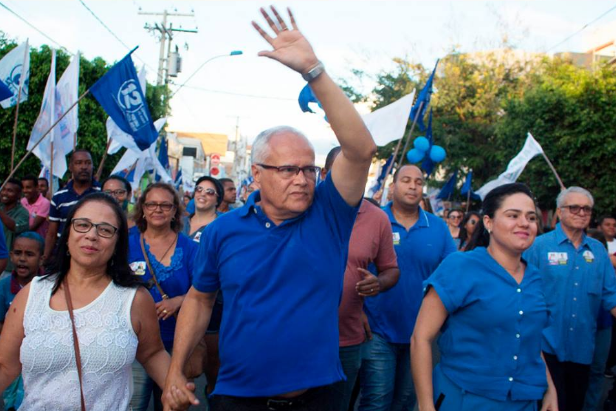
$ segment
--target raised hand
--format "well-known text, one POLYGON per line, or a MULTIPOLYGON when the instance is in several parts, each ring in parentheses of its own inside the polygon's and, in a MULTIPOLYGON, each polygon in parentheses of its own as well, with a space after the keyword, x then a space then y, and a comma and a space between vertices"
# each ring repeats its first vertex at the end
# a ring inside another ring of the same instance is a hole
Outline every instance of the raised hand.
POLYGON ((259 56, 264 56, 273 59, 302 74, 306 73, 318 64, 318 60, 311 45, 299 30, 291 10, 287 8, 292 29, 288 27, 275 8, 271 5, 271 11, 275 19, 273 19, 264 8, 259 8, 262 14, 268 23, 275 36, 271 36, 265 31, 254 21, 251 22, 253 26, 269 44, 273 47, 272 51, 265 50, 258 53, 259 56))

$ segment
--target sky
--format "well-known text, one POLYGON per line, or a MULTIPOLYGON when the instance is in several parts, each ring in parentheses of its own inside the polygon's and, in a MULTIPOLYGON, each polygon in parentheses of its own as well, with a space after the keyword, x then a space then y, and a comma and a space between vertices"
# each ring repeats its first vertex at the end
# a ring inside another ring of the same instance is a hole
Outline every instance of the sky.
MULTIPOLYGON (((237 131, 247 136, 249 143, 261 130, 278 125, 291 125, 305 132, 312 141, 319 156, 325 155, 336 142, 321 115, 302 113, 297 103, 297 96, 305 84, 300 75, 274 61, 256 55, 269 46, 251 26, 251 19, 266 27, 258 8, 270 4, 251 0, 225 1, 66 0, 60 1, 0 0, 0 29, 17 41, 28 39, 34 48, 44 44, 65 48, 72 53, 79 51, 88 59, 100 56, 109 62, 118 61, 134 46, 139 46, 133 57, 137 69, 146 64, 149 82, 155 83, 159 52, 158 36, 143 27, 161 23, 162 16, 139 14, 168 12, 194 14, 190 17, 168 17, 174 28, 196 29, 198 33, 176 33, 173 44, 178 46, 183 59, 182 72, 173 81, 180 85, 205 62, 209 60, 172 99, 169 129, 228 134, 232 140, 237 131), (6 9, 6 6, 49 37, 45 37, 6 9), (235 50, 242 50, 242 56, 225 56, 235 50)), ((277 1, 273 3, 281 12, 289 7, 293 10, 299 28, 312 44, 317 55, 333 78, 353 80, 352 69, 364 70, 369 76, 361 83, 355 83, 363 92, 369 92, 374 84, 370 77, 393 68, 392 58, 404 57, 429 67, 455 47, 461 53, 497 48, 504 34, 517 49, 532 52, 584 51, 615 38, 616 9, 593 21, 615 6, 616 2, 587 0, 567 1, 512 0, 490 1, 443 0, 405 1, 375 0, 370 1, 302 0, 298 1, 277 1), (591 21, 589 26, 579 34, 574 34, 591 21)), ((172 92, 179 87, 172 84, 172 92)))

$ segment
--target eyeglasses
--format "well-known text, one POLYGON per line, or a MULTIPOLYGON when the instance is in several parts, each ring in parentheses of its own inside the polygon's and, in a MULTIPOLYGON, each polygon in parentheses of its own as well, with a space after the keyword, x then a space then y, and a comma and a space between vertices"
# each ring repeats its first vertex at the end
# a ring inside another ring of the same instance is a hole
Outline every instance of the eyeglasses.
POLYGON ((159 208, 166 213, 174 208, 174 204, 166 202, 165 203, 145 202, 144 207, 149 211, 153 211, 159 208))
POLYGON ((195 191, 200 193, 204 192, 206 194, 204 195, 213 196, 217 196, 217 192, 213 189, 209 188, 205 188, 201 186, 197 186, 195 189, 195 191))
POLYGON ((126 194, 127 192, 127 190, 122 189, 118 189, 116 190, 103 190, 103 193, 114 196, 121 196, 126 194))
POLYGON ((448 218, 453 219, 461 219, 462 217, 463 216, 456 215, 452 215, 448 218))
POLYGON ((475 225, 477 222, 477 220, 474 220, 472 219, 467 222, 471 224, 471 225, 475 225))
POLYGON ((86 233, 90 231, 94 226, 97 234, 101 237, 106 238, 110 238, 114 236, 118 229, 114 226, 110 224, 106 223, 93 223, 89 220, 85 218, 76 218, 71 221, 73 229, 79 233, 86 233))
POLYGON ((316 178, 320 171, 322 167, 314 166, 307 166, 303 167, 295 166, 275 166, 263 164, 256 164, 265 169, 277 170, 280 176, 284 179, 289 179, 294 177, 298 175, 300 171, 302 171, 306 179, 316 181, 316 178))
POLYGON ((571 213, 577 215, 582 211, 587 215, 591 214, 593 210, 592 207, 588 206, 572 205, 567 205, 565 206, 560 207, 563 208, 568 208, 571 213))

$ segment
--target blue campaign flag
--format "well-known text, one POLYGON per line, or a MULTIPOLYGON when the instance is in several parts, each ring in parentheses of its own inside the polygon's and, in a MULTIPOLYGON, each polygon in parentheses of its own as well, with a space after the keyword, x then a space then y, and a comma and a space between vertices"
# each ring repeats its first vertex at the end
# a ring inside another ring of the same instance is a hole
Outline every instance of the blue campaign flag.
POLYGON ((92 94, 121 130, 132 136, 139 149, 146 150, 157 139, 158 133, 154 125, 143 93, 139 81, 131 56, 133 50, 117 63, 89 89, 92 94))
POLYGON ((466 178, 465 182, 461 188, 461 194, 463 195, 467 195, 470 189, 470 197, 473 199, 481 199, 481 197, 473 192, 472 187, 472 174, 473 174, 472 170, 470 170, 466 177, 466 178))
POLYGON ((183 170, 179 169, 176 175, 174 183, 175 188, 179 190, 180 186, 181 186, 183 181, 182 175, 182 171, 183 170))
POLYGON ((0 80, 0 101, 1 101, 13 96, 13 92, 10 89, 4 82, 0 80))
POLYGON ((429 142, 429 148, 427 152, 421 165, 423 170, 425 171, 428 178, 434 170, 435 164, 430 157, 430 152, 432 148, 433 144, 432 125, 432 108, 430 111, 427 130, 426 131, 426 137, 429 142))
MULTIPOLYGON (((161 141, 159 148, 158 159, 163 168, 168 172, 169 170, 169 164, 168 149, 166 141, 167 140, 163 137, 162 136, 161 141)), ((160 181, 162 177, 158 174, 156 174, 156 181, 160 181)))
POLYGON ((314 111, 309 107, 308 103, 317 103, 321 108, 321 104, 318 100, 314 95, 309 85, 307 84, 301 91, 298 98, 298 102, 302 111, 307 112, 314 113, 314 111))
POLYGON ((380 174, 371 190, 373 195, 380 189, 386 176, 386 173, 390 166, 393 160, 393 153, 386 161, 386 162, 381 169, 381 170, 380 174))
POLYGON ((435 72, 438 65, 439 60, 437 60, 434 69, 427 82, 419 94, 417 100, 411 110, 410 115, 410 119, 413 120, 417 117, 417 126, 421 131, 425 131, 426 128, 423 119, 428 106, 429 106, 431 95, 433 91, 433 81, 435 72))
POLYGON ((453 195, 455 188, 457 180, 457 171, 456 169, 448 181, 444 185, 439 193, 436 198, 439 199, 444 200, 448 200, 453 195))

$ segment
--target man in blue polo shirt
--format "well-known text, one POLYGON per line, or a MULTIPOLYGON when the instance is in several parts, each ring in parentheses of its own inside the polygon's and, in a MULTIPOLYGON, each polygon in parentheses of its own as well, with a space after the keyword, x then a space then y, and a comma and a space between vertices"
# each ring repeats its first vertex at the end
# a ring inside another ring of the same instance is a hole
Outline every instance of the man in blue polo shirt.
POLYGON ((528 263, 533 264, 539 268, 542 275, 544 293, 552 321, 543 334, 543 347, 544 355, 557 391, 560 411, 578 411, 582 409, 588 384, 590 367, 593 357, 598 314, 601 306, 616 316, 616 277, 605 247, 598 241, 587 236, 585 232, 590 222, 594 200, 590 192, 580 187, 570 187, 559 194, 557 198, 557 212, 560 222, 553 231, 538 237, 524 256, 528 263))
POLYGON ((72 177, 65 187, 54 194, 51 201, 49 216, 49 225, 47 235, 45 241, 45 248, 44 259, 50 256, 54 250, 57 238, 61 235, 67 215, 74 204, 83 197, 93 192, 100 191, 100 187, 98 183, 93 180, 93 164, 91 155, 89 151, 84 149, 77 149, 72 153, 68 167, 72 177))
POLYGON ((261 10, 274 34, 272 38, 253 21, 254 26, 274 50, 258 53, 273 59, 302 74, 319 100, 340 143, 341 151, 325 181, 316 186, 319 168, 314 166, 315 154, 311 144, 300 132, 289 127, 279 127, 262 132, 252 145, 252 174, 261 189, 251 195, 246 205, 221 216, 205 229, 198 256, 193 284, 184 301, 178 320, 171 366, 167 377, 163 398, 167 409, 183 408, 185 399, 198 403, 182 374, 182 369, 189 353, 206 331, 217 291, 221 290, 225 301, 220 334, 220 352, 221 366, 211 404, 213 410, 279 410, 326 411, 331 409, 331 384, 344 379, 338 352, 338 306, 341 296, 349 242, 358 208, 363 195, 369 167, 376 147, 369 132, 350 101, 326 73, 310 45, 298 29, 290 12, 290 28, 272 7, 273 17, 261 10))
POLYGON ((410 369, 410 340, 423 296, 422 282, 427 279, 447 255, 456 251, 456 246, 445 223, 439 218, 419 208, 424 184, 423 172, 417 167, 412 165, 405 165, 398 169, 394 175, 393 192, 393 201, 384 207, 392 226, 394 247, 397 255, 400 274, 398 284, 389 291, 365 301, 364 309, 367 314, 373 338, 365 347, 364 356, 360 373, 361 390, 360 411, 391 411, 413 410, 416 400, 410 369))

